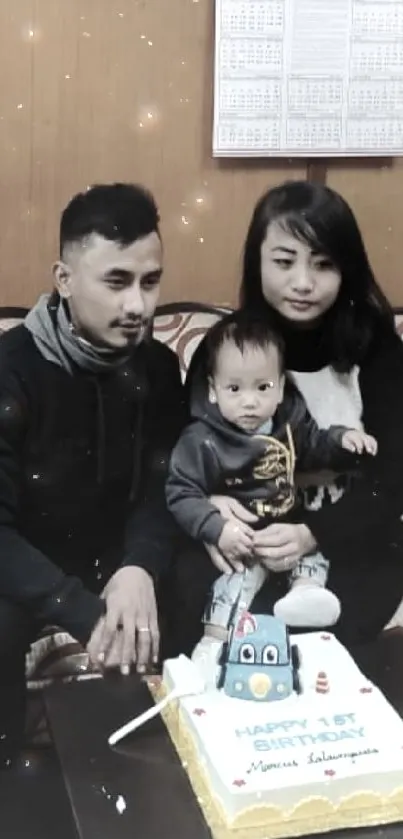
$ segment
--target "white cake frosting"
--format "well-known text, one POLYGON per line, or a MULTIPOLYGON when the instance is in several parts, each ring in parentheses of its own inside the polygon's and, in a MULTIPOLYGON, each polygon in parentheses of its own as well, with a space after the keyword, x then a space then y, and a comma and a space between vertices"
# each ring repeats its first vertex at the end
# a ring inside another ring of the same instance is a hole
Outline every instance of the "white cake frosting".
MULTIPOLYGON (((303 693, 275 702, 256 702, 231 698, 216 689, 196 696, 179 699, 177 713, 181 736, 193 745, 211 798, 228 828, 270 826, 270 836, 283 836, 304 832, 304 812, 308 820, 306 833, 338 826, 342 827, 398 820, 403 817, 403 722, 378 689, 364 677, 344 647, 329 632, 292 636, 300 649, 303 693)), ((165 662, 163 677, 165 689, 171 690, 180 679, 181 660, 176 659, 165 662)))

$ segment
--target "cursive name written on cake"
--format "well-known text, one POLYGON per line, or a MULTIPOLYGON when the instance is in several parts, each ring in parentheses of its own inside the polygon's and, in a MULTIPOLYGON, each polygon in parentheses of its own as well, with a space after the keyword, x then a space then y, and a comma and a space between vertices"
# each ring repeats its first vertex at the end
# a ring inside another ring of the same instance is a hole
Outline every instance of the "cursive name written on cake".
MULTIPOLYGON (((361 750, 327 753, 323 750, 317 753, 312 752, 308 757, 307 763, 310 765, 320 764, 326 762, 335 762, 339 760, 350 760, 354 761, 357 758, 365 756, 379 754, 378 748, 367 748, 361 750)), ((284 769, 297 768, 301 765, 295 759, 287 761, 279 761, 267 762, 260 760, 252 762, 246 771, 246 774, 264 774, 272 771, 276 771, 284 769)))
POLYGON ((260 773, 263 774, 275 770, 287 769, 292 768, 297 768, 299 765, 296 760, 267 763, 261 760, 254 762, 253 761, 247 770, 246 769, 246 774, 260 773))
POLYGON ((308 763, 309 765, 332 761, 343 760, 354 760, 359 757, 368 755, 379 754, 379 750, 376 748, 368 748, 362 750, 334 753, 327 753, 324 751, 316 754, 312 752, 308 758, 308 763))

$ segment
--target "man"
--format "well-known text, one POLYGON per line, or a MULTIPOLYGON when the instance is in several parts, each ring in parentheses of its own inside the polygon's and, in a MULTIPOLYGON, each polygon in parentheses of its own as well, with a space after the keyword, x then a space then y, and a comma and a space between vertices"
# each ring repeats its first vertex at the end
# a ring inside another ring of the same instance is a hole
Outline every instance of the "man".
POLYGON ((43 625, 59 625, 86 646, 92 663, 118 667, 126 674, 133 663, 142 672, 151 658, 157 660, 159 643, 155 584, 169 567, 174 543, 174 525, 166 509, 164 493, 165 472, 170 453, 185 420, 179 366, 175 353, 149 337, 163 270, 158 210, 151 195, 139 186, 119 184, 96 186, 74 197, 62 214, 60 232, 60 259, 54 267, 55 289, 53 295, 43 295, 22 324, 0 338, 0 732, 6 756, 16 745, 23 725, 25 688, 24 669, 26 649, 43 625))

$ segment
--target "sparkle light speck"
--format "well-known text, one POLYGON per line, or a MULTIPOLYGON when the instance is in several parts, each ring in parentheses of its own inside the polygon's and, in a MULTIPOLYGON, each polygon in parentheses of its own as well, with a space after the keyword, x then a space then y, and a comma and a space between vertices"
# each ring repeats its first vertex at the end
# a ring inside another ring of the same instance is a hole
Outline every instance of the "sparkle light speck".
POLYGON ((199 237, 199 243, 204 243, 204 237, 199 237))
POLYGON ((90 33, 86 31, 82 33, 83 37, 89 38, 91 37, 91 33, 90 33))
POLYGON ((21 32, 22 38, 25 42, 29 42, 33 43, 39 40, 41 33, 40 29, 33 26, 32 23, 28 23, 28 24, 24 26, 21 32))
POLYGON ((189 225, 189 220, 185 217, 187 216, 182 215, 181 219, 182 223, 186 226, 187 225, 189 225))
POLYGON ((122 815, 122 813, 126 810, 127 806, 124 797, 121 795, 119 795, 116 802, 116 808, 119 814, 122 815))
POLYGON ((23 104, 21 103, 17 105, 17 109, 20 110, 23 108, 23 104))
POLYGON ((65 74, 65 79, 67 80, 71 78, 70 74, 65 74))
POLYGON ((153 42, 150 40, 147 42, 150 47, 153 45, 153 42))

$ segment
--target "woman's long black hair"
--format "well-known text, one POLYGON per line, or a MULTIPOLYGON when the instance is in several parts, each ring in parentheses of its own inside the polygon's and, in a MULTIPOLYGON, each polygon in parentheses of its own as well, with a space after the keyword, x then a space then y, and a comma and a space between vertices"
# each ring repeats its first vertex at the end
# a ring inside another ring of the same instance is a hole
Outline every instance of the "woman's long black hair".
POLYGON ((324 317, 322 322, 330 350, 331 363, 337 370, 344 371, 361 362, 379 331, 394 331, 394 321, 392 309, 375 279, 357 222, 347 202, 338 194, 328 187, 303 181, 299 182, 288 182, 266 192, 257 203, 250 224, 244 248, 243 271, 240 293, 240 307, 261 312, 266 308, 275 316, 275 312, 263 296, 261 270, 261 248, 271 222, 278 222, 292 235, 318 252, 327 256, 341 275, 341 287, 336 301, 324 317))

